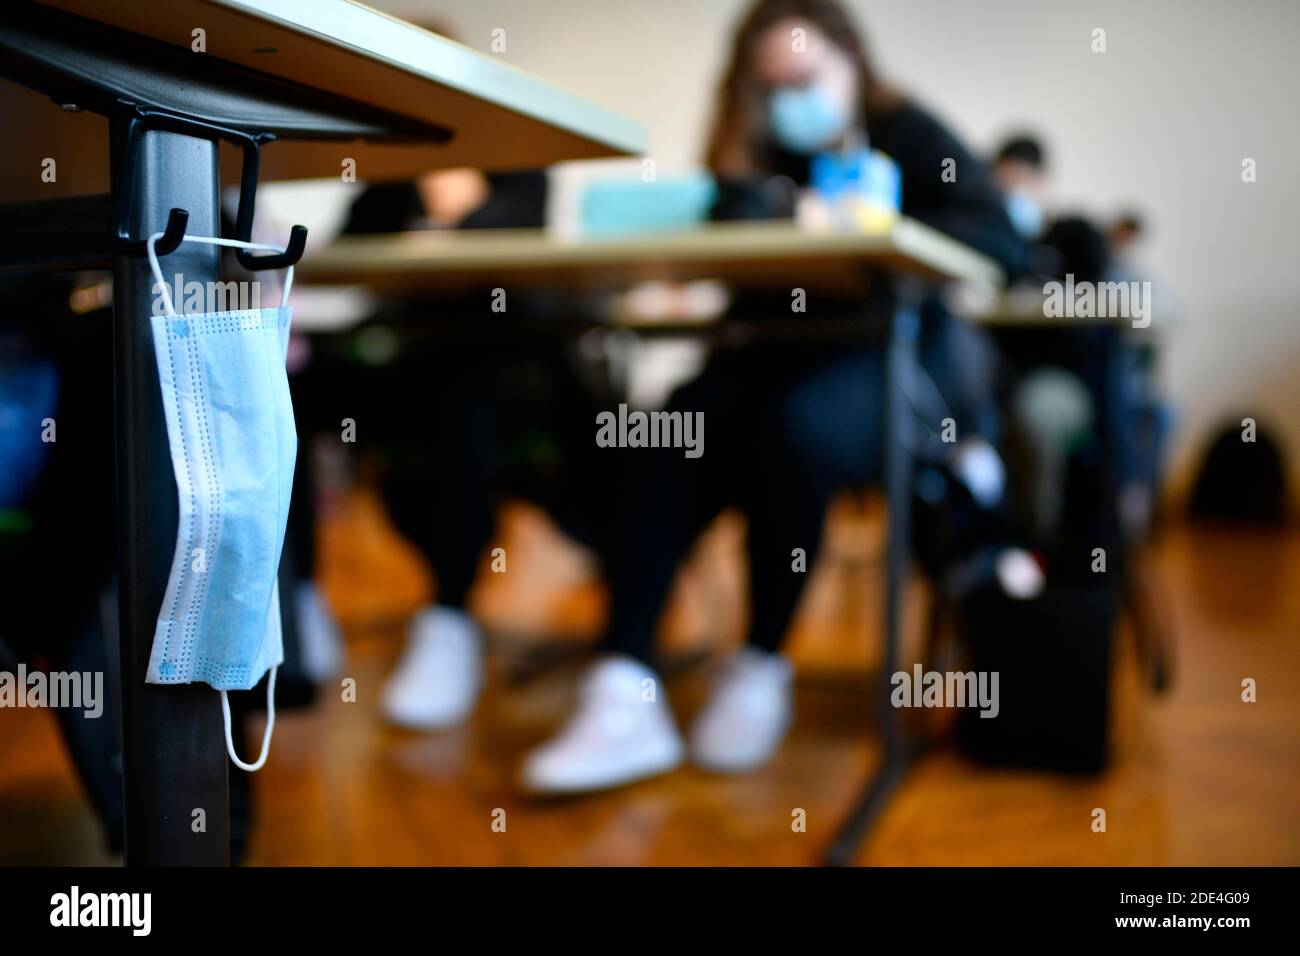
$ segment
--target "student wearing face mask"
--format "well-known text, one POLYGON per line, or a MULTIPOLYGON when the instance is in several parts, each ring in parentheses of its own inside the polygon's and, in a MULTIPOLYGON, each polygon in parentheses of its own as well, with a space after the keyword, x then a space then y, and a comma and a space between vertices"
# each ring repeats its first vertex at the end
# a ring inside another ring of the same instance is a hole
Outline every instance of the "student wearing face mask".
MULTIPOLYGON (((807 576, 791 566, 793 549, 804 549, 809 568, 818 554, 826 506, 840 487, 878 480, 882 472, 883 355, 875 348, 783 345, 715 355, 703 373, 672 396, 668 409, 703 414, 709 438, 704 456, 688 461, 678 449, 627 449, 619 513, 606 558, 612 601, 603 657, 584 680, 576 712, 557 734, 525 759, 521 782, 536 792, 571 792, 615 786, 671 770, 687 756, 714 772, 742 772, 761 766, 775 753, 792 721, 792 668, 780 650, 807 576), (683 739, 654 668, 652 640, 678 564, 709 520, 731 504, 741 506, 749 517, 750 629, 747 644, 722 667, 712 694, 683 739)), ((705 159, 721 186, 717 218, 767 218, 791 214, 791 187, 807 186, 815 153, 869 145, 890 155, 902 171, 902 211, 994 257, 1010 276, 1027 268, 1028 255, 985 168, 937 119, 876 80, 848 14, 834 0, 759 0, 737 28, 705 159), (956 182, 941 177, 947 160, 956 160, 956 182)), ((996 428, 991 350, 973 330, 953 321, 935 300, 922 309, 921 363, 941 392, 963 438, 951 463, 953 473, 981 505, 996 506, 1003 484, 1001 464, 989 441, 996 428)), ((789 299, 739 298, 733 308, 747 316, 789 312, 789 299)), ((817 299, 817 315, 862 315, 862 301, 817 299)))
POLYGON ((1035 137, 1025 134, 1009 137, 997 151, 993 168, 994 179, 1004 194, 1007 212, 1018 233, 1028 242, 1036 241, 1044 231, 1043 195, 1046 190, 1048 179, 1048 170, 1044 149, 1035 137))

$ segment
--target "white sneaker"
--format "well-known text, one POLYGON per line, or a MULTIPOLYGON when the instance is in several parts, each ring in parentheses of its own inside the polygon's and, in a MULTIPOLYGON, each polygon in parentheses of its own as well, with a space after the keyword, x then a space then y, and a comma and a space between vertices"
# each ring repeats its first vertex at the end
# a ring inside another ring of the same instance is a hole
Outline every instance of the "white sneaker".
POLYGON ((727 664, 707 704, 695 720, 690 733, 691 758, 702 767, 720 773, 739 773, 758 768, 770 760, 784 738, 793 720, 793 669, 786 657, 745 646, 727 664))
POLYGON ((480 630, 473 619, 463 612, 445 607, 432 607, 419 612, 413 619, 405 652, 383 691, 382 710, 388 721, 410 729, 433 730, 450 727, 462 722, 473 709, 482 684, 483 652, 480 630))
POLYGON ((527 755, 520 774, 524 788, 534 793, 545 794, 572 793, 611 788, 670 771, 683 760, 684 747, 655 672, 635 660, 622 656, 606 659, 595 665, 582 682, 577 710, 554 738, 527 755))
POLYGON ((986 509, 993 508, 1002 498, 1006 483, 1005 469, 1000 457, 994 448, 982 438, 969 438, 957 444, 950 463, 956 476, 968 489, 978 505, 986 509))

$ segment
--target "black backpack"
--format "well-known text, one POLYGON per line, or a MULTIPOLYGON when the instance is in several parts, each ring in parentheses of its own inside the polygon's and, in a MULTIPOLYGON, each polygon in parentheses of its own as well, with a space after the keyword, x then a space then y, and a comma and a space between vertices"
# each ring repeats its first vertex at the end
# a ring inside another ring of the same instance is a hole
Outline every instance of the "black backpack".
POLYGON ((959 623, 972 671, 999 673, 999 710, 996 718, 983 718, 977 709, 962 710, 957 728, 958 743, 969 756, 985 764, 1068 773, 1097 773, 1107 765, 1111 722, 1111 677, 1115 635, 1120 603, 1114 575, 1086 573, 1063 575, 1049 573, 1047 586, 1037 597, 1026 600, 1008 596, 994 581, 966 596, 958 605, 959 623))
POLYGON ((1278 524, 1286 520, 1289 510, 1286 463, 1279 444, 1271 432, 1261 425, 1256 426, 1254 441, 1243 441, 1243 417, 1223 428, 1209 447, 1195 482, 1189 504, 1191 515, 1208 518, 1263 524, 1278 524))

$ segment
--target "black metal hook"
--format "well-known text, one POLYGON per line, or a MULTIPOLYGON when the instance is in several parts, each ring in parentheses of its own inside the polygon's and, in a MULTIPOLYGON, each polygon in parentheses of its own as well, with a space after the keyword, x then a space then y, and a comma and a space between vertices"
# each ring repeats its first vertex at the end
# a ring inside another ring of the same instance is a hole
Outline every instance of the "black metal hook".
MULTIPOLYGON (((163 234, 154 244, 155 254, 160 257, 170 254, 181 244, 188 224, 188 212, 181 208, 171 208, 163 234)), ((143 257, 146 253, 148 240, 130 240, 124 229, 119 229, 117 236, 119 245, 125 254, 134 257, 143 257)))
POLYGON ((295 265, 301 258, 305 248, 307 236, 307 228, 301 225, 294 225, 291 230, 290 239, 283 253, 255 255, 249 250, 236 249, 236 258, 243 267, 251 271, 282 269, 295 265))
MULTIPOLYGON (((126 124, 119 161, 124 183, 134 162, 142 131, 149 129, 159 129, 216 140, 224 139, 240 146, 243 152, 240 192, 236 220, 236 239, 250 243, 254 216, 261 143, 275 138, 271 133, 253 134, 124 103, 131 113, 126 124)), ((243 268, 253 271, 285 268, 297 264, 306 248, 307 228, 297 224, 292 228, 288 245, 283 253, 256 256, 243 249, 237 250, 236 257, 243 268)), ((124 185, 114 190, 114 240, 121 254, 135 258, 146 255, 147 241, 130 238, 127 226, 129 211, 129 191, 124 185)), ((174 207, 170 212, 164 233, 155 244, 155 252, 159 257, 173 252, 181 243, 188 221, 188 212, 174 207)))
MULTIPOLYGON (((122 180, 114 191, 113 220, 114 240, 121 254, 134 258, 146 256, 147 241, 131 239, 127 226, 130 192, 128 187, 131 169, 144 125, 139 115, 131 117, 126 126, 120 153, 119 170, 122 180)), ((155 253, 160 256, 170 254, 180 245, 188 223, 188 212, 180 208, 172 208, 169 213, 164 233, 155 244, 155 253)))

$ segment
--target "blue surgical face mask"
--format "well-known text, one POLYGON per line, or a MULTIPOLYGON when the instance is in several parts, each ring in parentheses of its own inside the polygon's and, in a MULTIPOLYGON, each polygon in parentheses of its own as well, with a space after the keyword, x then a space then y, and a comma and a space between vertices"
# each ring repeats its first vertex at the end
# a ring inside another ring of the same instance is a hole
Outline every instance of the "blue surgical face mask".
POLYGON ((1043 221, 1043 212, 1038 202, 1025 190, 1013 190, 1006 196, 1005 207, 1009 217, 1018 234, 1027 239, 1037 238, 1041 233, 1043 221))
MULTIPOLYGON (((164 599, 159 613, 145 681, 158 684, 205 682, 221 692, 228 751, 233 761, 244 770, 259 770, 266 759, 274 723, 273 701, 275 669, 283 660, 277 573, 284 538, 298 441, 285 366, 290 317, 286 304, 293 273, 288 269, 280 307, 176 315, 154 251, 158 233, 148 241, 147 252, 164 312, 150 318, 170 451, 179 500, 177 540, 164 599), (268 722, 259 760, 247 765, 235 755, 231 734, 227 690, 252 689, 268 671, 268 722)), ((255 249, 272 247, 187 234, 183 240, 255 249)))
POLYGON ((826 149, 847 130, 850 119, 848 109, 821 84, 815 83, 804 88, 780 87, 771 94, 768 106, 768 121, 772 135, 783 148, 800 155, 811 155, 826 149))

